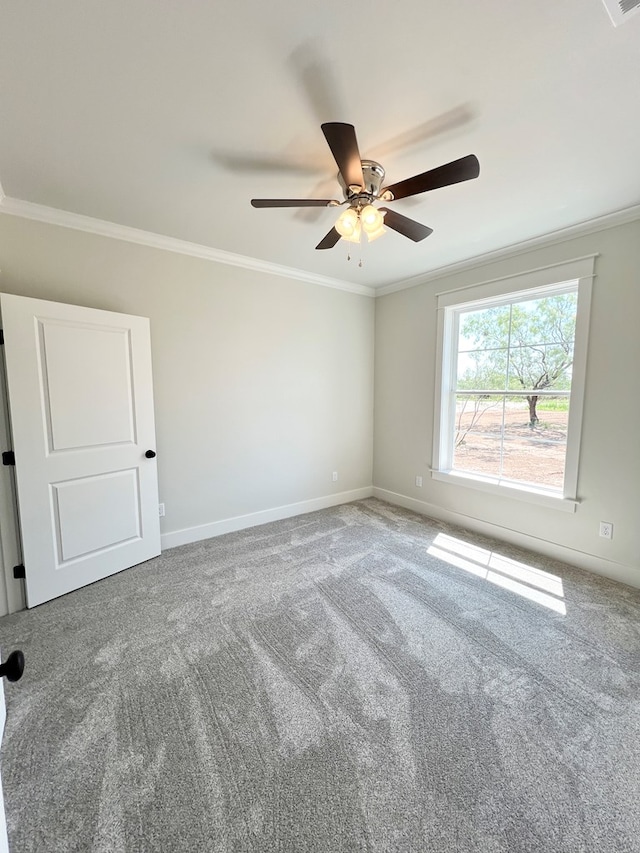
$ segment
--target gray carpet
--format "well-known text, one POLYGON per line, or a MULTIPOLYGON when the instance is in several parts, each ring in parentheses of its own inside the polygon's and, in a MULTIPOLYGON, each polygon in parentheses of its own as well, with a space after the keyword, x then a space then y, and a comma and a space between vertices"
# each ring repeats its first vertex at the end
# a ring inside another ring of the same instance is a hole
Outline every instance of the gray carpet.
POLYGON ((21 646, 28 662, 22 682, 7 686, 8 717, 1 761, 12 853, 70 851, 285 851, 289 852, 426 851, 572 853, 640 850, 640 592, 370 499, 168 551, 162 557, 50 603, 0 620, 0 643, 5 650, 21 646))

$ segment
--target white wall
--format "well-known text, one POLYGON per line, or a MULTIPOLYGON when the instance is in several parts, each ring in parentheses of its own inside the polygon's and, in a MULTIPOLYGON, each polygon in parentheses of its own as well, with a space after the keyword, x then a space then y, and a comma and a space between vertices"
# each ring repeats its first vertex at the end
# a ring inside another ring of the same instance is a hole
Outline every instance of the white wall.
POLYGON ((372 298, 0 214, 0 291, 150 317, 151 321, 160 499, 167 506, 162 525, 165 545, 225 529, 217 522, 315 499, 340 502, 340 497, 372 486, 373 355, 374 305, 372 298), (332 482, 332 471, 339 471, 338 482, 332 482))
POLYGON ((374 426, 374 493, 444 520, 448 520, 513 541, 640 587, 640 393, 637 386, 640 361, 640 221, 526 252, 376 299, 375 413, 374 426), (574 515, 430 479, 432 449, 436 340, 436 293, 582 256, 598 252, 592 306, 578 490, 580 503, 574 515), (614 522, 614 539, 610 541, 598 537, 599 520, 614 522), (423 475, 423 489, 415 486, 415 475, 423 475))
POLYGON ((640 221, 491 263, 374 300, 361 296, 0 214, 0 289, 4 291, 151 317, 161 499, 168 512, 161 524, 166 545, 270 518, 269 510, 290 506, 292 512, 367 492, 373 479, 377 494, 438 517, 481 530, 640 586, 640 451, 637 438, 640 419, 637 367, 640 362, 640 221), (599 252, 596 263, 579 484, 580 505, 574 515, 430 480, 435 360, 436 292, 599 252), (613 541, 597 537, 600 519, 615 523, 613 541), (375 311, 375 449, 372 436, 374 336, 375 311), (416 473, 423 475, 423 489, 414 487, 416 473), (333 470, 340 472, 337 484, 330 481, 333 470))

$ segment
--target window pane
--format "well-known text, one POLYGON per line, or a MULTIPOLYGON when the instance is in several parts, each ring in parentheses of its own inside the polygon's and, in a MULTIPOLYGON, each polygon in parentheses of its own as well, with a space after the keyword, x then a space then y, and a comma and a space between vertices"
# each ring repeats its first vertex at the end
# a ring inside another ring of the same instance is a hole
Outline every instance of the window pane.
POLYGON ((508 351, 506 348, 501 350, 474 350, 458 353, 457 378, 457 389, 461 390, 468 389, 496 390, 501 391, 507 390, 507 377, 508 351))
POLYGON ((459 330, 458 351, 462 352, 474 349, 501 348, 507 348, 509 341, 509 328, 510 306, 506 305, 468 312, 461 312, 459 330))
POLYGON ((500 473, 502 430, 503 400, 502 395, 490 396, 486 395, 468 396, 458 395, 456 402, 456 417, 453 468, 460 471, 498 477, 500 473))
POLYGON ((546 389, 569 390, 571 385, 571 374, 573 358, 573 340, 560 344, 549 344, 525 345, 513 347, 509 350, 508 381, 508 388, 512 390, 523 390, 546 389))
POLYGON ((555 344, 565 347, 569 342, 573 342, 575 335, 575 320, 577 301, 577 293, 573 292, 515 303, 512 307, 511 328, 511 346, 526 345, 555 344))
POLYGON ((532 395, 529 401, 525 398, 507 398, 505 405, 505 418, 502 474, 503 478, 550 488, 563 489, 569 402, 568 398, 556 398, 536 397, 532 395))

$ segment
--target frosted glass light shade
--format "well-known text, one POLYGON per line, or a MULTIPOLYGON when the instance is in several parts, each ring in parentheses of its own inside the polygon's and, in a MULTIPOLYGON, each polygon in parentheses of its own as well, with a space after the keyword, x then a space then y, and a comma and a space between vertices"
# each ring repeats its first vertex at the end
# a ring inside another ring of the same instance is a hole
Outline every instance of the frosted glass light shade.
POLYGON ((353 231, 351 235, 344 238, 350 242, 356 243, 360 243, 361 237, 361 223, 357 218, 356 223, 353 231))
POLYGON ((372 205, 366 205, 362 210, 360 214, 361 223, 363 228, 367 234, 372 234, 377 232, 382 228, 384 220, 382 212, 372 205))
POLYGON ((338 232, 343 238, 348 239, 352 237, 357 227, 359 232, 359 224, 357 211, 352 208, 349 208, 343 212, 335 223, 335 227, 338 232))
POLYGON ((367 231, 367 236, 369 243, 377 239, 387 232, 382 223, 379 228, 373 232, 367 231))

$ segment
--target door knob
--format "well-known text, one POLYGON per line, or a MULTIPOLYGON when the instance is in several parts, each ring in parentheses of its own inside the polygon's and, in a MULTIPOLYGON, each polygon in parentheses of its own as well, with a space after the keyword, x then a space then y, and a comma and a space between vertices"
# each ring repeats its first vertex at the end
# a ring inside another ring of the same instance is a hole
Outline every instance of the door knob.
POLYGON ((151 450, 147 450, 145 453, 145 457, 151 459, 156 457, 156 455, 155 451, 151 450))
POLYGON ((18 681, 22 676, 24 670, 25 662, 24 653, 20 650, 15 650, 8 657, 4 664, 0 665, 0 677, 6 677, 9 681, 14 682, 18 681))

